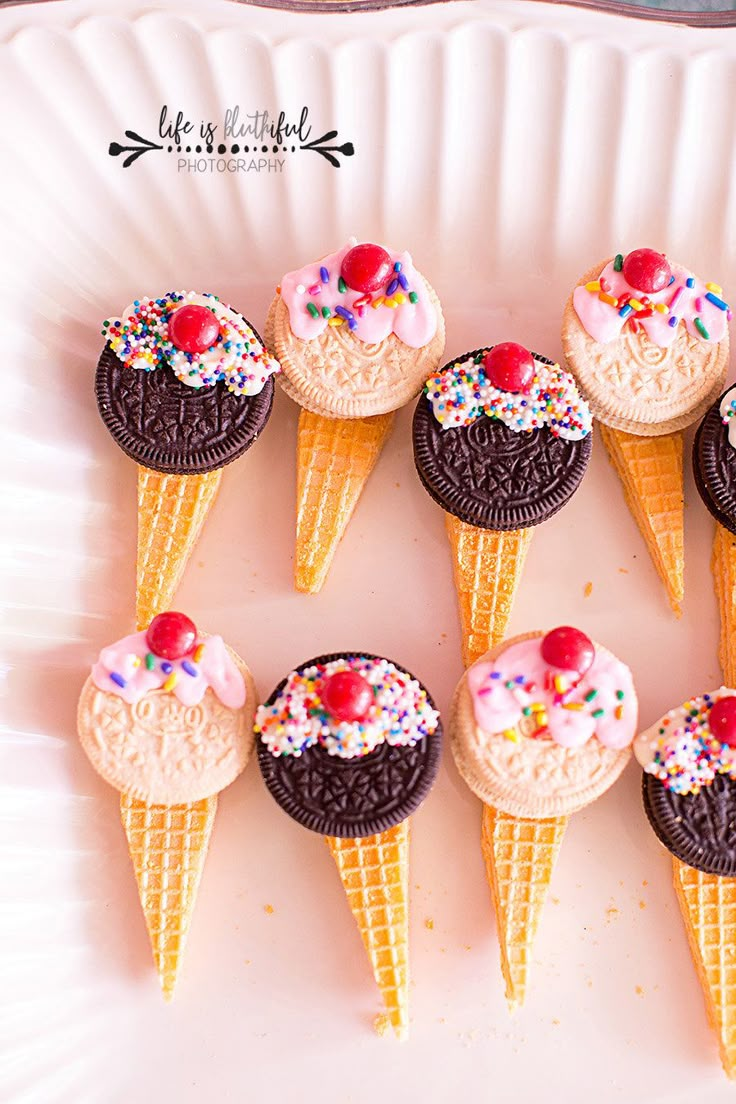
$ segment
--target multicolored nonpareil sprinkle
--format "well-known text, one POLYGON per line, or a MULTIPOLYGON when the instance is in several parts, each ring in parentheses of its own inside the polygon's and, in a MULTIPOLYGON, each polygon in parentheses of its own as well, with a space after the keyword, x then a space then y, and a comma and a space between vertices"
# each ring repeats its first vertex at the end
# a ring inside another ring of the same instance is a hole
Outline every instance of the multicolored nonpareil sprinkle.
POLYGON ((102 333, 116 355, 127 368, 150 371, 169 367, 181 382, 193 388, 212 387, 222 381, 228 391, 240 396, 258 395, 270 376, 280 371, 278 361, 270 356, 246 320, 214 295, 172 291, 157 299, 142 298, 130 304, 121 317, 104 320, 102 333), (219 332, 215 343, 203 352, 190 353, 176 347, 169 338, 168 323, 175 309, 188 304, 207 307, 219 322, 219 332))
POLYGON ((261 705, 256 714, 255 731, 273 754, 298 756, 319 743, 332 755, 347 759, 366 756, 383 742, 393 746, 413 746, 420 740, 430 736, 437 730, 439 715, 430 704, 426 692, 419 683, 387 660, 355 657, 332 660, 326 664, 317 664, 290 674, 272 704, 261 705), (374 690, 375 699, 363 721, 339 722, 329 714, 320 697, 321 688, 330 676, 351 669, 364 677, 374 690))
POLYGON ((557 364, 549 365, 535 358, 536 372, 526 393, 513 393, 500 390, 489 381, 483 364, 483 352, 475 356, 456 361, 426 382, 425 391, 435 417, 444 429, 466 426, 484 416, 498 419, 514 432, 528 432, 547 427, 554 436, 570 440, 580 440, 591 432, 592 416, 572 377, 557 364))
POLYGON ((692 698, 679 707, 672 710, 656 724, 639 736, 635 742, 635 755, 647 774, 653 775, 668 789, 680 795, 696 794, 705 786, 710 785, 718 774, 723 774, 736 779, 736 750, 713 735, 709 723, 709 714, 714 703, 724 697, 733 695, 733 691, 723 688, 712 693, 692 698))
POLYGON ((729 442, 732 447, 736 447, 736 387, 731 387, 723 397, 720 403, 719 410, 723 424, 728 427, 728 436, 729 442))

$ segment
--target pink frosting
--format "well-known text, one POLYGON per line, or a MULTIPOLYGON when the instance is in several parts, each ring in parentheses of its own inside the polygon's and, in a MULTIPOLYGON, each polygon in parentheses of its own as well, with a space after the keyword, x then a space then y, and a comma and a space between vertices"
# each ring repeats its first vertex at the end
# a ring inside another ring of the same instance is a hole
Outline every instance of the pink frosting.
MULTIPOLYGON (((667 347, 673 342, 681 325, 671 326, 669 320, 672 315, 683 321, 689 333, 698 340, 715 343, 722 340, 727 331, 728 313, 705 298, 709 291, 705 283, 680 266, 670 263, 671 272, 675 279, 669 287, 648 295, 651 304, 662 303, 669 307, 678 291, 682 288, 672 310, 664 314, 655 310, 650 317, 636 319, 652 342, 661 347, 667 347), (700 319, 709 336, 706 340, 695 324, 695 317, 700 319), (685 286, 688 278, 695 280, 692 289, 685 286)), ((600 299, 598 290, 588 291, 585 285, 580 285, 573 291, 573 306, 584 328, 595 341, 605 344, 618 337, 632 314, 622 318, 617 307, 600 299)), ((616 272, 611 261, 601 273, 609 285, 609 294, 616 298, 627 292, 637 301, 641 302, 642 294, 628 283, 622 271, 616 272)))
POLYGON ((517 728, 526 710, 541 705, 546 717, 546 735, 564 748, 581 748, 593 735, 609 749, 622 749, 630 744, 636 732, 638 707, 631 671, 607 650, 596 645, 594 662, 588 672, 578 681, 578 673, 561 671, 548 665, 541 655, 541 636, 512 644, 493 662, 479 662, 469 669, 467 678, 477 724, 486 732, 495 733, 517 728), (553 684, 556 676, 561 680, 559 689, 553 684))
POLYGON ((92 679, 99 689, 117 694, 130 704, 135 704, 150 691, 160 689, 171 679, 170 691, 186 706, 198 704, 210 686, 221 702, 229 708, 238 709, 245 705, 246 695, 245 681, 220 636, 200 637, 193 651, 182 659, 169 661, 154 655, 152 670, 146 663, 147 656, 152 655, 144 632, 139 632, 103 649, 92 669, 92 679))
MULTIPOLYGON (((407 290, 399 289, 406 301, 395 307, 381 306, 374 307, 369 303, 355 306, 356 301, 367 298, 363 293, 348 288, 344 293, 339 292, 338 283, 343 258, 356 243, 353 238, 342 249, 300 269, 286 274, 281 281, 281 295, 287 307, 292 331, 299 339, 310 340, 324 332, 330 320, 321 314, 323 306, 330 308, 330 315, 334 317, 338 306, 352 312, 357 322, 353 334, 365 343, 378 343, 393 332, 405 345, 419 349, 431 340, 437 330, 437 316, 423 280, 415 270, 409 252, 396 253, 387 249, 393 264, 399 263, 407 284, 407 290), (324 267, 330 277, 326 283, 321 282, 320 273, 324 267), (312 302, 318 310, 317 317, 312 316, 307 307, 312 302), (417 302, 410 302, 409 293, 417 294, 417 302)), ((367 297, 375 301, 384 296, 384 288, 367 297)), ((397 273, 391 272, 388 283, 397 273)))

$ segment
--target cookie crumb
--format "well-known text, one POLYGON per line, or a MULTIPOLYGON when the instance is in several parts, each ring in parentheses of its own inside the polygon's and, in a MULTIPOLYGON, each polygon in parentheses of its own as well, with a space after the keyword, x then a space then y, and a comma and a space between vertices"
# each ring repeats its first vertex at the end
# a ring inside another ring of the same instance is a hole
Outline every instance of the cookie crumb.
POLYGON ((625 568, 619 567, 618 569, 619 573, 624 574, 628 574, 629 570, 625 568))
POLYGON ((587 581, 584 587, 583 594, 585 598, 589 598, 591 596, 593 589, 593 581, 587 581))
POLYGON ((606 910, 607 923, 609 923, 620 915, 620 910, 612 903, 606 910))
POLYGON ((434 920, 429 917, 425 919, 425 927, 429 930, 434 930, 434 920))
POLYGON ((635 992, 637 996, 643 997, 644 995, 644 990, 642 986, 638 984, 635 988, 635 992))
POLYGON ((643 910, 647 907, 646 902, 642 899, 640 899, 638 903, 639 907, 639 909, 643 910))
POLYGON ((559 1026, 560 1024, 560 1020, 556 1018, 555 1018, 551 1021, 553 1026, 559 1026))
POLYGON ((373 1023, 373 1027, 376 1034, 381 1037, 385 1035, 390 1025, 390 1016, 386 1013, 380 1013, 375 1016, 373 1023))
POLYGON ((265 913, 269 914, 269 915, 274 913, 274 908, 271 904, 267 904, 263 906, 264 910, 265 913))

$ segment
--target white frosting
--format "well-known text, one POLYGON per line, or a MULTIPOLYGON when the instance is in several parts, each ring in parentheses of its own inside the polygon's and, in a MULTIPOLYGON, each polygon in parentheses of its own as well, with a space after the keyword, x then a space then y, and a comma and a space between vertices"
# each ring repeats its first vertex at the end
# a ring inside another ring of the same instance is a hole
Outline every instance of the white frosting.
POLYGON ((182 291, 169 293, 158 299, 141 298, 128 305, 120 318, 112 318, 103 326, 103 333, 116 355, 127 368, 151 371, 168 366, 182 383, 195 389, 212 386, 222 380, 228 390, 238 395, 247 396, 259 394, 270 376, 281 370, 278 361, 269 355, 245 318, 213 295, 182 291), (179 308, 190 305, 203 306, 214 314, 220 326, 220 337, 212 347, 201 352, 191 354, 177 348, 169 338, 168 318, 179 308))
POLYGON ((534 357, 535 375, 527 391, 523 393, 502 391, 488 380, 483 362, 476 363, 472 356, 455 361, 426 382, 426 393, 435 417, 444 429, 466 426, 485 415, 500 420, 513 432, 525 432, 548 427, 553 435, 569 440, 579 440, 591 433, 592 419, 587 403, 582 399, 572 376, 557 364, 549 365, 534 357))
POLYGON ((719 410, 724 423, 728 425, 728 439, 731 446, 736 448, 736 387, 732 387, 723 397, 720 404, 719 410))

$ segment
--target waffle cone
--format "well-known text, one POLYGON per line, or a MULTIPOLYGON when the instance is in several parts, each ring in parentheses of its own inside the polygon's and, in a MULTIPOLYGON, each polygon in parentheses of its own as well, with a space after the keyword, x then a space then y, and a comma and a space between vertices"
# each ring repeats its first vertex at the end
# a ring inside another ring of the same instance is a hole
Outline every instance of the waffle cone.
POLYGON ((721 1060, 725 1071, 730 1078, 736 1078, 736 880, 703 873, 674 858, 674 884, 685 925, 692 955, 704 993, 708 1018, 718 1037, 721 1060))
POLYGON ((121 817, 127 838, 157 970, 165 1000, 171 1000, 176 983, 217 808, 217 795, 194 803, 169 806, 151 805, 125 794, 121 794, 121 817))
POLYGON ((222 469, 201 474, 187 475, 164 474, 140 466, 138 473, 137 617, 138 627, 146 627, 155 615, 170 608, 188 561, 220 484, 222 469))
POLYGON ((337 547, 346 529, 366 481, 377 461, 394 419, 394 413, 351 419, 336 419, 302 410, 299 416, 297 454, 297 520, 295 574, 296 589, 303 592, 318 593, 322 587, 337 547))
POLYGON ((459 604, 462 633, 463 663, 467 667, 504 639, 532 535, 532 528, 501 532, 479 528, 462 521, 447 513, 444 518, 453 555, 454 575, 459 604))
POLYGON ((736 537, 717 523, 711 563, 719 609, 721 630, 719 648, 719 657, 725 686, 736 686, 736 537))
POLYGON ((657 571, 665 585, 672 608, 679 615, 684 593, 684 505, 683 482, 683 437, 681 431, 654 437, 638 436, 601 424, 600 428, 610 459, 622 482, 628 506, 644 538, 657 571))
POLYGON ((409 963, 408 956, 408 894, 409 822, 408 818, 400 824, 376 835, 355 839, 349 838, 325 837, 337 865, 350 906, 355 917, 393 1028, 398 1038, 406 1038, 408 1034, 409 963))
POLYGON ((500 945, 502 970, 506 985, 506 996, 511 1010, 521 1005, 525 999, 532 949, 554 866, 568 821, 567 816, 535 820, 512 817, 484 804, 482 819, 481 844, 494 905, 500 945))

